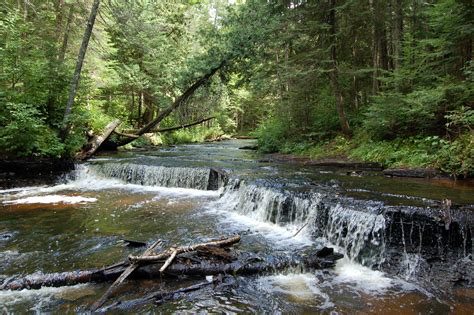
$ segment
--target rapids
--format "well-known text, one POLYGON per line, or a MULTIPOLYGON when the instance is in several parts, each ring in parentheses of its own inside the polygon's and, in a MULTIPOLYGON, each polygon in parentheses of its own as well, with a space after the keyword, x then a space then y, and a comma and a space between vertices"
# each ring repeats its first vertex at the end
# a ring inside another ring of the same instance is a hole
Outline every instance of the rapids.
MULTIPOLYGON (((399 179, 385 178, 376 172, 313 167, 302 165, 273 162, 253 151, 244 151, 237 148, 253 143, 248 140, 234 140, 220 143, 181 146, 150 151, 122 152, 98 157, 77 166, 74 171, 58 179, 54 185, 20 187, 0 190, 0 279, 26 274, 101 267, 143 250, 119 247, 119 239, 133 239, 151 242, 159 238, 165 241, 164 246, 192 243, 231 233, 243 233, 240 249, 254 251, 263 255, 276 252, 290 255, 295 252, 310 251, 326 244, 334 247, 346 255, 333 270, 310 271, 297 269, 278 274, 236 278, 236 284, 223 289, 203 289, 161 306, 146 305, 133 312, 205 312, 332 313, 425 313, 468 312, 474 308, 474 293, 472 277, 474 187, 441 180, 399 179), (446 226, 440 201, 449 197, 453 202, 450 226, 446 226)), ((74 313, 87 311, 89 305, 106 290, 107 284, 90 284, 61 288, 46 288, 16 292, 0 291, 0 309, 18 313, 32 312, 74 313)), ((173 289, 203 279, 182 279, 164 284, 155 281, 127 282, 114 299, 130 299, 154 290, 173 289)))

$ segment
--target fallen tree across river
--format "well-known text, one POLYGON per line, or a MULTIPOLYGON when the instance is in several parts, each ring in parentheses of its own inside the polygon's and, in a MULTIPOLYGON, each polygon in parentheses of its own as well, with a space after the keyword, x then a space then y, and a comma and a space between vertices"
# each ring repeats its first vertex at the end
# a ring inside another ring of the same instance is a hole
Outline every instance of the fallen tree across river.
MULTIPOLYGON (((79 284, 81 283, 113 281, 118 279, 109 291, 113 289, 117 283, 120 284, 125 278, 146 279, 186 276, 204 276, 225 274, 240 275, 246 275, 275 272, 295 267, 303 267, 309 269, 320 269, 333 267, 337 261, 344 256, 335 252, 332 248, 325 247, 317 252, 306 255, 261 256, 255 253, 243 252, 229 247, 240 242, 240 236, 237 235, 204 243, 181 247, 171 248, 158 254, 153 254, 152 249, 158 245, 157 241, 142 256, 130 256, 128 260, 99 269, 45 274, 35 274, 20 278, 5 279, 0 285, 0 290, 38 289, 42 287, 55 287, 79 284)), ((103 297, 94 307, 100 307, 107 298, 103 297)))

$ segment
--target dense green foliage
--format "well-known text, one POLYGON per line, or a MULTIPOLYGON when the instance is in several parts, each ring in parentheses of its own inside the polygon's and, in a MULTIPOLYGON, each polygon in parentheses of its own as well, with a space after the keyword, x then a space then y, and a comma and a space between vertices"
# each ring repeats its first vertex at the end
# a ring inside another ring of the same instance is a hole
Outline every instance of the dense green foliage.
POLYGON ((138 129, 149 123, 210 69, 225 60, 225 66, 160 123, 160 128, 185 124, 212 116, 217 118, 204 125, 167 134, 157 134, 139 142, 162 144, 201 141, 224 134, 253 133, 258 136, 261 150, 305 154, 320 158, 335 156, 383 162, 386 166, 433 166, 457 176, 474 175, 474 65, 472 61, 474 9, 470 0, 380 0, 362 1, 340 0, 246 0, 102 1, 87 54, 70 122, 71 131, 64 142, 58 137, 74 67, 92 0, 34 0, 30 1, 4 1, 0 9, 0 154, 64 156, 74 154, 87 139, 86 131, 100 132, 114 118, 122 119, 121 130, 138 129))
POLYGON ((262 1, 248 1, 247 5, 264 14, 271 16, 272 22, 261 25, 266 31, 255 55, 247 64, 251 68, 244 71, 252 77, 245 86, 253 97, 254 107, 258 107, 263 100, 268 100, 269 112, 263 114, 257 132, 262 150, 267 152, 276 151, 306 154, 316 157, 339 156, 381 162, 388 166, 435 166, 455 175, 474 175, 473 150, 474 142, 472 112, 474 108, 474 82, 472 56, 474 24, 474 10, 471 2, 458 0, 422 1, 385 0, 373 1, 273 1, 262 6, 262 1), (349 130, 344 130, 344 121, 348 122, 349 130), (341 141, 342 134, 347 140, 341 141))

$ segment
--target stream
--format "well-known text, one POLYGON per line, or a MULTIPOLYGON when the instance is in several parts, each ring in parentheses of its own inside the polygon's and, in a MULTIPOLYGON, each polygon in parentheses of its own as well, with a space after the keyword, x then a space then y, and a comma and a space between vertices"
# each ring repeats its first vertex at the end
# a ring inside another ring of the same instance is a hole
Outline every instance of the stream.
MULTIPOLYGON (((152 243, 158 238, 164 241, 163 247, 196 243, 235 233, 243 233, 239 249, 266 255, 314 251, 323 246, 331 246, 346 256, 333 269, 313 271, 298 269, 272 274, 247 277, 236 275, 235 284, 221 289, 211 287, 191 293, 159 306, 147 304, 132 311, 141 313, 156 312, 269 313, 412 314, 423 313, 446 314, 472 314, 474 307, 473 261, 474 185, 450 180, 405 179, 384 177, 377 171, 308 166, 303 164, 276 162, 256 152, 238 148, 255 144, 252 140, 232 140, 221 142, 122 152, 98 156, 58 179, 54 185, 34 186, 0 189, 0 279, 29 274, 97 268, 123 260, 130 254, 140 254, 144 249, 121 246, 120 239, 131 239, 152 243), (452 200, 453 206, 448 215, 440 202, 446 198, 452 200)), ((37 312, 72 313, 83 312, 106 291, 110 283, 16 291, 0 291, 0 310, 14 313, 37 312)), ((163 282, 152 280, 128 280, 108 302, 132 299, 154 291, 170 290, 200 282, 203 278, 182 278, 163 282)))

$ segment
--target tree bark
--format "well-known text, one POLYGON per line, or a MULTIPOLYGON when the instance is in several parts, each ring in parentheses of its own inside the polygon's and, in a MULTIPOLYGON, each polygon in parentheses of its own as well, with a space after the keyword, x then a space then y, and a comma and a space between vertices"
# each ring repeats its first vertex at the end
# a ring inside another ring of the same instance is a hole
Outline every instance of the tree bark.
MULTIPOLYGON (((188 124, 183 124, 185 125, 171 127, 167 128, 155 129, 149 132, 154 133, 160 133, 173 131, 181 129, 189 128, 209 121, 216 118, 216 117, 212 116, 214 117, 210 117, 199 120, 188 124)), ((138 138, 139 136, 135 134, 132 134, 138 132, 135 130, 131 131, 133 130, 128 131, 128 130, 124 132, 119 132, 115 131, 115 133, 121 136, 130 137, 134 137, 138 138)))
POLYGON ((143 90, 140 90, 138 105, 138 114, 137 125, 138 127, 142 126, 143 121, 142 120, 142 116, 143 98, 143 90))
POLYGON ((388 63, 387 34, 385 24, 386 13, 385 6, 383 2, 378 0, 370 0, 370 4, 372 13, 372 33, 373 37, 372 42, 373 74, 372 81, 372 90, 373 94, 379 93, 380 87, 380 82, 379 78, 381 75, 381 70, 388 70, 388 63))
POLYGON ((149 262, 158 261, 169 258, 173 253, 180 254, 186 252, 194 251, 207 248, 210 246, 223 247, 227 247, 235 244, 239 242, 241 238, 240 235, 235 235, 235 236, 219 240, 203 243, 193 245, 189 246, 179 247, 175 249, 171 249, 162 253, 157 255, 137 256, 129 256, 129 260, 132 262, 149 262))
MULTIPOLYGON (((161 304, 165 301, 169 300, 173 300, 179 298, 181 294, 190 292, 202 289, 206 287, 215 285, 214 282, 205 281, 183 288, 169 292, 155 292, 147 295, 141 298, 131 300, 115 302, 105 307, 98 310, 98 312, 103 313, 108 312, 112 310, 132 310, 138 306, 150 303, 161 304)), ((226 277, 232 277, 231 275, 226 277)))
POLYGON ((84 33, 82 42, 77 59, 76 66, 71 83, 68 101, 66 107, 63 119, 63 125, 61 131, 61 138, 63 142, 68 134, 70 125, 68 121, 72 108, 77 91, 79 83, 82 68, 85 56, 90 39, 97 14, 100 2, 100 0, 94 0, 90 13, 86 29, 84 33))
POLYGON ((330 6, 329 18, 331 41, 331 54, 332 68, 330 74, 331 81, 336 101, 336 107, 342 131, 346 138, 351 138, 351 132, 347 118, 345 114, 344 105, 344 97, 341 90, 339 82, 339 72, 337 62, 337 50, 336 43, 337 45, 336 34, 336 0, 330 0, 330 6))

